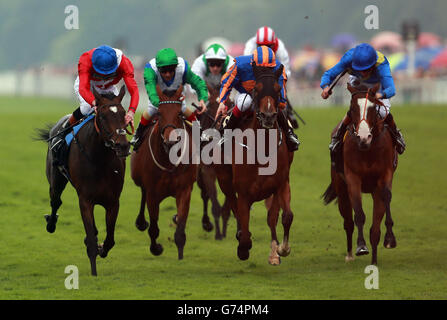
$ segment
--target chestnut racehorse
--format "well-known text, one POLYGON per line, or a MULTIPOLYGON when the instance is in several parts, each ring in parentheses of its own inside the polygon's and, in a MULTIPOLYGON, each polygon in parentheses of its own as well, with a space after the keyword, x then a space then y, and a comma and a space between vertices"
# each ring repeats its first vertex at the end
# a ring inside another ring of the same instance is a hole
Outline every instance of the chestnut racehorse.
POLYGON ((160 99, 158 121, 149 129, 139 150, 131 154, 131 176, 137 186, 141 187, 141 202, 139 214, 136 220, 136 226, 142 232, 149 226, 148 233, 151 240, 150 250, 153 255, 160 255, 164 249, 157 241, 159 234, 158 220, 159 216, 159 204, 166 198, 170 196, 176 198, 177 214, 174 219, 177 225, 174 237, 178 250, 178 259, 183 259, 183 251, 186 240, 185 230, 187 218, 189 212, 191 192, 197 175, 197 164, 191 164, 191 153, 192 147, 191 128, 185 124, 181 108, 182 104, 182 85, 175 93, 169 92, 163 93, 157 85, 157 92, 160 99), (180 157, 175 161, 171 161, 169 155, 172 148, 182 142, 180 157), (145 206, 146 204, 149 212, 150 223, 149 225, 144 216, 145 206), (183 129, 182 133, 188 134, 182 138, 176 129, 183 129), (189 157, 189 164, 181 163, 184 157, 189 157))
POLYGON ((356 255, 364 255, 369 253, 363 234, 363 229, 365 221, 365 214, 362 207, 362 192, 372 194, 373 202, 373 222, 370 231, 370 241, 372 248, 372 264, 377 264, 377 248, 380 238, 380 224, 386 212, 386 232, 384 240, 385 248, 396 248, 396 240, 392 230, 393 224, 390 207, 393 175, 397 165, 397 153, 394 148, 392 138, 376 108, 381 102, 374 97, 379 87, 378 85, 366 91, 362 91, 348 85, 348 89, 352 94, 350 110, 351 123, 348 128, 343 145, 343 168, 344 173, 336 172, 335 168, 331 166, 331 183, 323 196, 326 205, 337 198, 340 213, 344 219, 344 227, 347 237, 347 252, 346 261, 353 260, 352 249, 352 236, 354 229, 354 222, 357 227, 358 233, 356 255), (351 215, 354 208, 354 221, 351 215))
MULTIPOLYGON (((211 200, 211 208, 215 226, 215 239, 220 240, 226 237, 227 226, 230 215, 230 208, 228 199, 226 197, 222 208, 220 205, 217 197, 216 178, 215 166, 201 163, 199 166, 197 181, 198 185, 201 190, 201 195, 203 202, 203 210, 202 225, 204 230, 211 231, 213 227, 208 216, 208 201, 211 200), (220 226, 220 217, 222 217, 222 229, 220 226)), ((217 111, 219 104, 217 100, 219 96, 219 88, 213 87, 207 83, 209 95, 209 102, 207 108, 207 115, 205 112, 198 116, 203 130, 210 129, 215 123, 213 120, 217 111)), ((227 103, 231 104, 230 98, 227 103)))
POLYGON ((283 138, 284 134, 279 128, 276 120, 278 109, 278 103, 280 88, 278 81, 283 69, 283 65, 275 72, 272 68, 260 67, 252 64, 256 82, 252 95, 254 103, 255 115, 242 123, 241 127, 242 131, 249 129, 254 132, 256 146, 264 144, 266 150, 270 150, 268 135, 276 133, 273 147, 276 164, 276 170, 271 175, 259 175, 259 169, 267 167, 267 165, 260 164, 257 158, 251 165, 247 160, 252 150, 248 151, 247 148, 243 148, 243 164, 235 163, 235 147, 236 143, 232 144, 232 165, 227 164, 219 165, 218 176, 219 185, 230 202, 230 206, 236 216, 238 227, 237 237, 239 244, 237 251, 238 257, 242 260, 249 259, 249 251, 252 246, 251 234, 249 228, 250 208, 254 202, 264 200, 273 196, 268 213, 267 221, 271 231, 271 252, 269 256, 269 263, 273 265, 280 265, 280 256, 286 256, 290 253, 289 238, 289 231, 293 218, 293 214, 290 207, 290 197, 289 172, 291 163, 293 159, 293 153, 289 152, 283 138), (283 244, 278 244, 276 229, 280 207, 283 211, 282 220, 284 232, 283 244), (262 129, 268 129, 263 138, 259 135, 262 129))
MULTIPOLYGON (((97 255, 103 258, 107 257, 108 251, 115 245, 114 236, 115 225, 119 209, 119 199, 123 187, 125 170, 125 159, 129 154, 130 145, 127 140, 124 120, 125 111, 121 103, 125 90, 123 85, 118 96, 110 95, 100 96, 93 87, 93 93, 97 102, 96 116, 84 125, 73 140, 68 156, 68 177, 64 176, 53 163, 53 154, 50 148, 51 141, 47 152, 46 173, 50 186, 50 194, 52 213, 46 216, 47 222, 47 231, 51 233, 55 231, 58 216, 57 212, 62 203, 61 196, 69 178, 78 195, 81 214, 85 229, 86 235, 84 242, 87 248, 87 253, 90 260, 92 275, 97 275, 96 264, 97 255), (106 209, 106 225, 107 235, 103 244, 97 245, 97 239, 98 231, 95 224, 94 213, 94 207, 97 203, 106 209)), ((64 116, 50 131, 40 130, 40 139, 48 141, 58 133, 68 116, 64 116)))

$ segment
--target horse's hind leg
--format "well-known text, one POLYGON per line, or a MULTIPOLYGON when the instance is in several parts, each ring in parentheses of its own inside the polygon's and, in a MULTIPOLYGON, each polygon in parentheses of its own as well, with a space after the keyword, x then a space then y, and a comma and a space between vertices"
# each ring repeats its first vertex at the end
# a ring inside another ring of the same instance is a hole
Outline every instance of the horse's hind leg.
POLYGON ((157 239, 159 235, 158 219, 159 215, 159 203, 155 199, 151 198, 149 192, 146 192, 146 200, 149 213, 150 222, 148 232, 149 236, 151 240, 150 250, 153 255, 157 256, 163 253, 163 248, 161 244, 157 243, 157 239))
POLYGON ((383 218, 385 211, 385 207, 384 202, 380 193, 381 192, 376 190, 372 193, 373 199, 373 222, 370 231, 370 240, 372 248, 372 260, 371 264, 377 264, 377 250, 378 244, 380 240, 381 231, 380 230, 381 222, 383 218))
POLYGON ((53 233, 55 230, 58 217, 57 212, 61 205, 62 205, 61 196, 62 193, 65 188, 68 181, 59 171, 58 169, 52 166, 51 161, 49 164, 47 159, 47 166, 51 166, 47 168, 47 176, 50 186, 49 190, 50 198, 50 202, 52 210, 51 215, 44 215, 47 223, 46 229, 49 233, 53 233))
POLYGON ((106 238, 103 244, 99 246, 99 253, 100 257, 104 258, 106 257, 108 253, 115 244, 114 238, 115 226, 118 214, 119 208, 119 201, 112 206, 107 208, 106 211, 106 229, 107 233, 106 238))
POLYGON ((279 243, 278 242, 276 230, 280 208, 278 196, 276 195, 267 201, 266 200, 266 205, 268 209, 267 221, 270 228, 271 234, 271 251, 269 257, 269 263, 272 265, 279 265, 281 261, 278 252, 277 253, 279 243))
POLYGON ((385 206, 386 218, 385 222, 386 228, 386 232, 384 242, 384 247, 389 249, 390 248, 394 248, 398 245, 397 244, 392 228, 394 224, 393 219, 392 221, 390 206, 392 196, 391 189, 387 187, 385 187, 381 193, 381 197, 383 201, 385 206))
POLYGON ((206 192, 208 196, 211 200, 212 206, 212 212, 215 223, 216 228, 215 239, 220 240, 223 238, 220 226, 219 221, 221 214, 221 210, 222 210, 217 198, 217 191, 215 183, 216 177, 214 170, 210 168, 206 168, 204 172, 204 183, 206 192))
POLYGON ((87 254, 90 260, 91 267, 91 271, 92 275, 97 276, 96 265, 96 258, 98 254, 98 248, 96 232, 96 228, 94 223, 93 204, 92 204, 81 197, 79 199, 79 204, 86 234, 86 237, 84 241, 87 249, 87 254))
POLYGON ((239 194, 237 201, 237 210, 238 230, 237 237, 239 241, 237 252, 239 259, 243 260, 247 260, 249 257, 249 251, 252 246, 251 234, 249 231, 249 226, 250 208, 251 204, 244 196, 239 194))
POLYGON ((177 246, 178 250, 178 258, 179 260, 183 259, 183 251, 186 240, 185 228, 190 206, 190 200, 192 188, 192 184, 190 187, 181 191, 177 193, 176 197, 177 213, 178 211, 177 218, 177 226, 176 231, 174 235, 175 242, 177 246))
POLYGON ((143 231, 147 229, 149 225, 149 224, 145 218, 144 214, 145 210, 146 202, 146 192, 144 188, 141 188, 141 195, 140 210, 136 220, 135 224, 138 230, 143 231))
POLYGON ((291 250, 289 243, 289 233, 291 225, 293 221, 293 214, 291 210, 290 204, 291 198, 290 185, 288 181, 280 190, 278 194, 279 200, 280 205, 283 210, 282 217, 282 223, 284 231, 283 240, 281 244, 278 248, 278 254, 284 257, 289 255, 291 250))
POLYGON ((201 191, 201 196, 203 203, 202 227, 205 231, 209 232, 212 231, 213 227, 212 223, 210 221, 208 214, 208 202, 210 198, 208 195, 206 181, 205 183, 206 177, 203 171, 204 169, 205 168, 201 167, 198 172, 197 179, 197 183, 201 191))
POLYGON ((225 199, 225 200, 223 205, 220 210, 222 218, 222 237, 225 238, 226 236, 228 224, 228 222, 231 213, 230 202, 226 196, 225 199))

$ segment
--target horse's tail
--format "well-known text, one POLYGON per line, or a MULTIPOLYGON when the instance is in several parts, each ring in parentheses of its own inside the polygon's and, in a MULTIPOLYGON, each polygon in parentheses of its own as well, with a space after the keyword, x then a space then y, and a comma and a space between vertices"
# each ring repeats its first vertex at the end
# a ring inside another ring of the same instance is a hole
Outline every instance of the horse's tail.
POLYGON ((33 140, 38 141, 43 141, 48 142, 48 141, 50 137, 50 132, 54 125, 55 124, 45 124, 47 125, 43 128, 37 128, 35 129, 35 133, 32 137, 33 140))
POLYGON ((323 200, 325 205, 327 205, 335 199, 337 198, 337 195, 334 187, 333 186, 332 182, 331 182, 326 190, 322 196, 323 200))

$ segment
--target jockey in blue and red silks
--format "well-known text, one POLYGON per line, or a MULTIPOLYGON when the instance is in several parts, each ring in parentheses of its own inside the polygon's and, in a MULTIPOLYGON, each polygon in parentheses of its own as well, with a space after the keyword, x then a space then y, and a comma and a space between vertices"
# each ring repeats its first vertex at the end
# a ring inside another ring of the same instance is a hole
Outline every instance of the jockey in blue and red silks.
MULTIPOLYGON (((260 46, 250 55, 235 57, 233 66, 228 70, 222 78, 219 100, 219 107, 216 114, 216 119, 222 114, 226 114, 227 108, 225 104, 233 87, 239 92, 235 100, 235 106, 225 127, 227 129, 232 129, 236 128, 243 113, 252 113, 254 110, 251 96, 250 95, 256 83, 252 65, 253 61, 258 67, 267 67, 272 68, 276 71, 281 65, 280 61, 276 60, 273 50, 266 46, 260 46)), ((289 151, 297 151, 300 143, 292 128, 290 127, 286 118, 283 112, 287 102, 286 91, 286 84, 287 78, 284 68, 282 74, 277 81, 281 88, 279 98, 278 125, 283 129, 286 134, 286 141, 289 151)))
MULTIPOLYGON (((349 80, 350 85, 354 87, 365 86, 369 89, 380 82, 380 90, 376 94, 376 98, 384 105, 377 105, 376 107, 382 119, 385 118, 385 122, 391 130, 390 131, 399 154, 403 153, 405 149, 405 142, 401 133, 398 129, 390 112, 390 98, 395 95, 395 88, 388 61, 384 55, 380 52, 375 50, 372 46, 366 43, 363 43, 347 51, 336 65, 324 73, 322 77, 320 86, 323 90, 321 95, 323 99, 327 99, 330 95, 330 85, 338 75, 347 70, 350 75, 349 80)), ((340 150, 341 142, 351 119, 348 112, 331 141, 329 147, 332 159, 340 150)))

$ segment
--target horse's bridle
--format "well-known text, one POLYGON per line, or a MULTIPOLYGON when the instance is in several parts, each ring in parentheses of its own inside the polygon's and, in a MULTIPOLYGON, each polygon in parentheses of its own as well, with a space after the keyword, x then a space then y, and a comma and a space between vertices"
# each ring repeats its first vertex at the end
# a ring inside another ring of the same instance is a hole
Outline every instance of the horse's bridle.
POLYGON ((118 129, 117 128, 115 133, 108 131, 103 124, 101 115, 99 115, 98 110, 106 107, 121 106, 122 108, 122 104, 111 103, 109 104, 105 104, 97 107, 95 111, 95 116, 96 114, 94 121, 95 128, 98 134, 104 133, 105 137, 105 145, 115 151, 117 148, 117 144, 115 140, 112 138, 116 135, 114 134, 120 135, 124 135, 124 137, 127 133, 127 130, 123 128, 118 129))
MULTIPOLYGON (((352 100, 354 96, 358 94, 366 94, 366 104, 369 100, 370 89, 366 90, 358 91, 351 93, 351 98, 352 100)), ((355 124, 352 122, 349 127, 351 129, 347 131, 349 131, 352 136, 356 133, 357 129, 355 128, 355 124)), ((371 134, 377 126, 378 123, 382 123, 385 121, 386 117, 383 119, 375 121, 377 122, 372 126, 370 128, 371 134)), ((383 102, 377 99, 374 99, 373 103, 376 105, 384 106, 383 102)), ((376 118, 379 117, 380 110, 377 108, 375 108, 376 114, 376 118)), ((374 134, 373 137, 374 139, 374 134)))
MULTIPOLYGON (((255 89, 253 89, 252 92, 253 101, 252 104, 254 104, 255 108, 255 110, 256 118, 261 125, 262 127, 263 125, 263 117, 264 113, 260 111, 260 109, 257 96, 258 95, 255 89)), ((276 80, 276 76, 273 74, 262 74, 257 77, 256 78, 256 83, 258 83, 261 79, 266 78, 274 78, 275 82, 276 80)), ((279 98, 278 96, 277 101, 279 98)))

